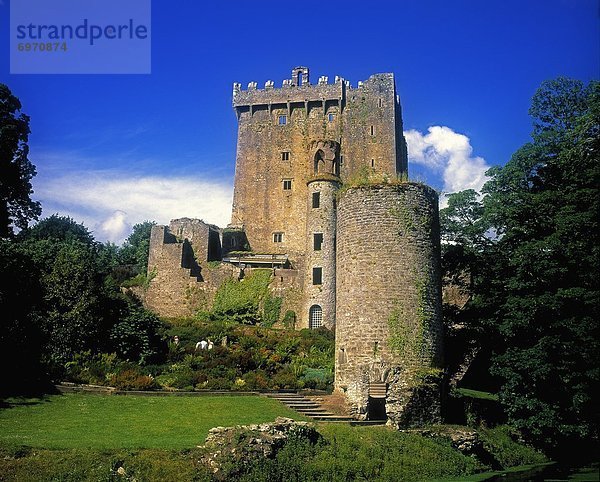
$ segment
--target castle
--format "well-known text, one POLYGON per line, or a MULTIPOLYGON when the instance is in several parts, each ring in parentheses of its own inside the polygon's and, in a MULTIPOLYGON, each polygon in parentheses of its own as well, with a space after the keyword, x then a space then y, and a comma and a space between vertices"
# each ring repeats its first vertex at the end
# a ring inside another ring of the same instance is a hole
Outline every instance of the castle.
POLYGON ((233 106, 238 122, 237 152, 231 225, 224 229, 193 219, 172 220, 169 226, 156 226, 152 229, 148 270, 151 281, 144 300, 147 306, 164 316, 185 315, 209 306, 221 282, 232 277, 240 279, 253 268, 270 268, 273 273, 270 289, 283 297, 285 309, 297 315, 297 329, 326 327, 336 332, 335 389, 345 395, 357 419, 385 417, 398 427, 436 421, 440 417, 439 369, 441 365, 441 289, 439 259, 439 230, 437 196, 428 186, 407 182, 407 150, 403 132, 401 108, 393 74, 375 74, 355 87, 339 76, 331 83, 324 75, 312 85, 307 67, 297 67, 279 89, 269 80, 261 90, 254 81, 244 90, 238 82, 233 85, 233 106))

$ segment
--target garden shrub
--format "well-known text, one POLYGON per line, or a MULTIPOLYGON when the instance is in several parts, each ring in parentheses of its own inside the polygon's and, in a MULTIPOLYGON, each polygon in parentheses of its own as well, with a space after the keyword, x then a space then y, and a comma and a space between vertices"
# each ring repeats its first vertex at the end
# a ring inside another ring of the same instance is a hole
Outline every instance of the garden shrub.
POLYGON ((121 369, 123 362, 117 358, 116 353, 109 354, 105 353, 93 355, 88 349, 87 351, 75 354, 72 361, 65 363, 65 378, 71 382, 95 385, 105 385, 109 384, 113 375, 121 369))
MULTIPOLYGON (((195 319, 178 319, 167 323, 164 328, 170 340, 161 354, 164 358, 153 357, 154 363, 135 364, 123 360, 115 354, 93 355, 89 352, 79 354, 66 365, 67 379, 75 382, 108 385, 117 380, 121 387, 126 386, 131 374, 119 375, 124 370, 135 369, 142 375, 155 377, 155 385, 171 390, 224 389, 247 390, 290 389, 308 388, 325 390, 331 388, 333 368, 334 341, 329 331, 307 330, 300 332, 214 322, 202 323, 195 319), (195 350, 195 344, 201 339, 215 341, 213 350, 195 350), (227 345, 223 347, 219 341, 227 336, 227 345), (176 334, 180 341, 176 346, 172 340, 176 334)), ((144 384, 142 379, 137 384, 144 384)))
POLYGON ((295 330, 296 322, 296 313, 292 310, 287 310, 282 321, 283 325, 286 329, 295 330))
POLYGON ((277 389, 296 389, 303 388, 303 383, 299 380, 297 378, 289 367, 286 367, 276 373, 272 378, 272 388, 277 389))
POLYGON ((321 390, 325 390, 332 385, 333 381, 333 372, 328 369, 324 368, 306 368, 301 378, 304 384, 304 388, 311 388, 321 390))
POLYGON ((117 389, 126 390, 151 390, 158 387, 154 378, 148 375, 143 375, 135 368, 130 368, 121 371, 111 377, 111 385, 117 389))
POLYGON ((269 388, 269 378, 265 372, 261 370, 256 370, 244 374, 242 379, 246 382, 246 386, 248 390, 265 390, 269 388))
POLYGON ((113 347, 120 357, 126 360, 137 362, 144 364, 156 358, 160 352, 165 350, 165 344, 160 333, 163 327, 161 322, 156 315, 140 306, 129 304, 127 307, 127 313, 121 319, 121 321, 114 325, 111 331, 110 336, 113 347))

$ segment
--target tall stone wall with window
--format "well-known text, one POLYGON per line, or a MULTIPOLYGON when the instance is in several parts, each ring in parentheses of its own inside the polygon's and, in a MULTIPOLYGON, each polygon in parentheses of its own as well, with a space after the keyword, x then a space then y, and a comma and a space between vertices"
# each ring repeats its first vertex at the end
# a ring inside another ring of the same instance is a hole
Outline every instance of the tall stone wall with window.
POLYGON ((336 194, 340 184, 336 177, 329 175, 320 175, 308 182, 306 243, 307 247, 305 281, 303 293, 304 301, 299 324, 299 328, 316 328, 322 325, 333 330, 335 323, 336 277, 335 279, 336 261, 336 194))
POLYGON ((430 187, 413 183, 403 183, 396 185, 379 185, 351 188, 339 199, 337 229, 337 276, 335 388, 344 393, 359 418, 369 417, 371 403, 376 403, 369 393, 371 388, 385 383, 385 411, 389 421, 399 426, 416 425, 440 420, 440 370, 442 359, 442 329, 439 228, 437 195, 430 187))
MULTIPOLYGON (((366 170, 393 179, 406 174, 406 144, 403 136, 401 111, 393 73, 376 74, 355 85, 337 75, 331 82, 325 75, 312 83, 308 67, 295 67, 290 77, 277 87, 270 79, 260 88, 256 82, 250 82, 245 90, 237 82, 233 88, 233 105, 238 121, 238 130, 233 204, 230 229, 244 230, 249 248, 256 253, 287 254, 293 267, 306 274, 305 279, 312 278, 312 266, 307 258, 312 255, 312 238, 306 235, 311 212, 306 209, 307 201, 311 195, 308 182, 317 175, 332 174, 338 181, 346 182, 366 170)), ((304 284, 307 290, 303 311, 299 314, 300 326, 308 326, 308 313, 315 295, 313 285, 304 284)), ((336 285, 331 270, 323 270, 323 287, 336 285)), ((334 325, 334 316, 329 317, 324 310, 322 315, 334 325)))

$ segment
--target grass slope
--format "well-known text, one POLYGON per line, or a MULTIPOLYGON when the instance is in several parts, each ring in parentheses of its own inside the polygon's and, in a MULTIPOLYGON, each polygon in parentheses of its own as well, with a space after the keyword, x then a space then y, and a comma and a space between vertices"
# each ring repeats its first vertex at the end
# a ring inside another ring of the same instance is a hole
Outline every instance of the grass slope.
MULTIPOLYGON (((210 428, 271 421, 278 416, 301 417, 274 400, 253 396, 167 396, 163 397, 79 395, 72 394, 38 399, 6 399, 0 412, 0 480, 16 481, 59 480, 63 481, 182 480, 207 481, 213 479, 210 470, 198 464, 203 450, 195 446, 202 444, 210 428)), ((315 446, 303 439, 291 440, 274 458, 251 463, 236 481, 294 482, 370 480, 374 482, 432 480, 481 480, 481 475, 473 476, 491 467, 453 449, 448 439, 426 438, 414 433, 403 433, 384 427, 353 427, 346 424, 317 424, 324 439, 315 446)), ((508 427, 481 430, 482 440, 502 467, 545 462, 545 458, 531 449, 512 441, 508 427)))
POLYGON ((279 415, 302 420, 298 414, 274 400, 255 396, 210 396, 196 397, 174 396, 155 397, 123 396, 102 396, 69 394, 35 399, 10 399, 4 402, 9 406, 0 411, 0 443, 52 449, 85 448, 97 449, 142 448, 178 449, 194 447, 203 442, 210 428, 217 426, 228 426, 272 421, 279 415))

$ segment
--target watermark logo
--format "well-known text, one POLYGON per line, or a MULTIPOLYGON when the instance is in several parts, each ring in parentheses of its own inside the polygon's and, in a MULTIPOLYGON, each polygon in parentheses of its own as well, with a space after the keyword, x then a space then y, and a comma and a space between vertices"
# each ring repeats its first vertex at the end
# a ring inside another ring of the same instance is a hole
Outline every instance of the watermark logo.
POLYGON ((11 0, 10 5, 10 73, 15 74, 149 74, 151 70, 151 0, 11 0))

